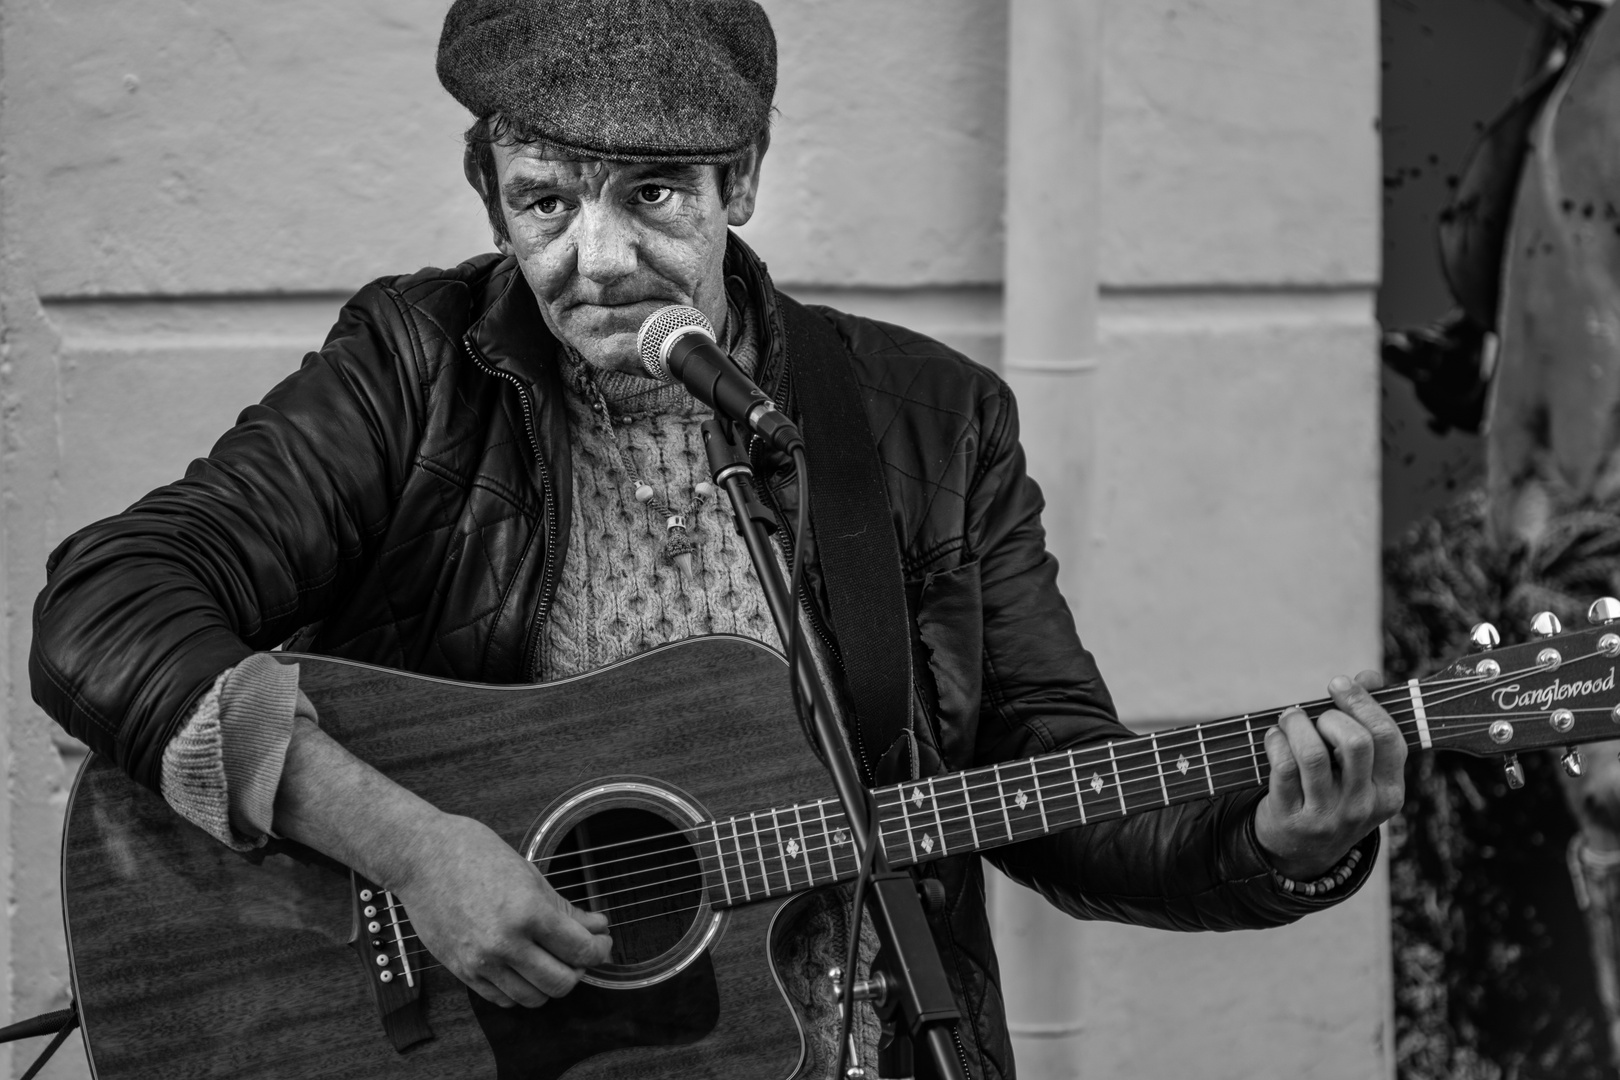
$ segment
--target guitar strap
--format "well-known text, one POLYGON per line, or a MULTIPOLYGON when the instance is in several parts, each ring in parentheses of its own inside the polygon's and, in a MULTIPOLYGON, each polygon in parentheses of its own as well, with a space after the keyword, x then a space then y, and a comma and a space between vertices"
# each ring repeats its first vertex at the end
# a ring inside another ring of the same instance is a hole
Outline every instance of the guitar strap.
POLYGON ((810 523, 822 572, 830 618, 856 719, 852 731, 867 782, 874 783, 886 757, 907 736, 910 715, 912 646, 898 541, 876 443, 848 348, 827 320, 788 297, 777 294, 785 332, 787 371, 804 435, 810 478, 810 523))

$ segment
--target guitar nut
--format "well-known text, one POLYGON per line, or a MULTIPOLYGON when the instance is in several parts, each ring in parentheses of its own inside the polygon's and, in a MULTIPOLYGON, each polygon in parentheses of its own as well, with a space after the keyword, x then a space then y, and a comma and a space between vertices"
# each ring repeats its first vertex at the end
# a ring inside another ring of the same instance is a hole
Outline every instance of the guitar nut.
POLYGON ((1575 721, 1574 713, 1565 707, 1552 711, 1549 721, 1553 729, 1561 733, 1566 733, 1573 729, 1575 721))
POLYGON ((1514 733, 1513 726, 1508 720, 1498 719, 1490 724, 1488 730, 1489 737, 1498 744, 1504 744, 1511 740, 1514 733))

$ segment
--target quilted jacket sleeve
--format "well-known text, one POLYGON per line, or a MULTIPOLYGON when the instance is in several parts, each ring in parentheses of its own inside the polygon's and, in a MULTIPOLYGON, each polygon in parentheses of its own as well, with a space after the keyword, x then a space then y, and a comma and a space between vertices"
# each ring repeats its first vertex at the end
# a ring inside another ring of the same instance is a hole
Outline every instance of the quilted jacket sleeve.
POLYGON ((272 647, 327 612, 384 528, 418 436, 420 383, 409 347, 394 345, 404 332, 394 302, 382 286, 373 284, 346 305, 325 344, 258 404, 247 408, 206 458, 193 462, 184 478, 149 494, 123 513, 96 523, 67 538, 49 557, 47 585, 36 602, 30 673, 35 700, 73 735, 113 758, 137 781, 157 790, 165 746, 178 723, 219 674, 255 651, 272 647))
MULTIPOLYGON (((1004 386, 982 419, 984 463, 969 502, 969 532, 979 553, 984 627, 984 686, 976 751, 977 765, 1018 758, 1131 735, 1116 719, 1113 703, 1090 654, 1082 647, 1071 615, 1056 585, 1056 560, 1045 550, 1041 493, 1026 472, 1012 395, 1004 386)), ((1352 894, 1370 873, 1378 840, 1376 831, 1363 844, 1363 858, 1354 877, 1330 897, 1310 899, 1278 888, 1254 836, 1254 808, 1262 793, 1258 789, 1092 824, 997 850, 989 858, 1009 876, 1043 893, 1053 904, 1075 916, 1181 930, 1227 930, 1280 925, 1352 894)))

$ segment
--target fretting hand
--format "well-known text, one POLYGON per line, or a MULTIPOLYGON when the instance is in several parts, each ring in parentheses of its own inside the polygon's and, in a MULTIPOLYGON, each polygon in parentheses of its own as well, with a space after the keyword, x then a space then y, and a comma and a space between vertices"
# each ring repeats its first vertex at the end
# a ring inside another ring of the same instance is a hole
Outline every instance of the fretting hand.
POLYGON ((1265 735, 1265 747, 1271 770, 1269 788, 1256 809, 1256 834, 1273 867, 1281 874, 1304 883, 1327 873, 1363 838, 1403 806, 1406 743, 1396 723, 1370 692, 1382 687, 1381 675, 1368 671, 1351 680, 1339 675, 1327 687, 1335 706, 1312 721, 1301 708, 1288 709, 1265 735))

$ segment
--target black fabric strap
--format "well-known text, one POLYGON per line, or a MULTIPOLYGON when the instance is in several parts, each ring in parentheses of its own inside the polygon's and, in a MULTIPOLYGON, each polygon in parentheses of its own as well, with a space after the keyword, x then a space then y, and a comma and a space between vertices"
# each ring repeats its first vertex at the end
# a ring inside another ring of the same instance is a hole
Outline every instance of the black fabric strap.
POLYGON ((847 347, 827 320, 789 298, 779 295, 792 389, 805 439, 810 478, 810 520, 826 590, 830 617, 854 710, 857 747, 869 784, 878 778, 871 774, 909 727, 911 685, 911 642, 899 548, 882 473, 882 465, 847 347))

